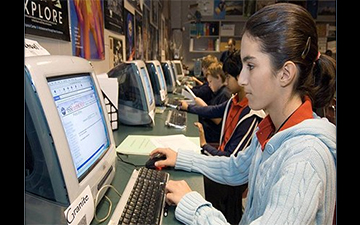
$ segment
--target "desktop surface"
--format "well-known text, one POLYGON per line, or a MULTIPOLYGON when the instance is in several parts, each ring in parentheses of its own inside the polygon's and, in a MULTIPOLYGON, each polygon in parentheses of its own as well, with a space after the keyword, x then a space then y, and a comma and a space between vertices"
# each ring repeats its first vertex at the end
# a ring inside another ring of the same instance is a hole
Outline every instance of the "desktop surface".
MULTIPOLYGON (((169 107, 162 113, 155 113, 155 127, 141 125, 141 126, 126 125, 121 123, 120 122, 117 130, 113 132, 113 135, 117 146, 129 135, 166 135, 183 134, 190 137, 198 137, 199 133, 198 128, 193 123, 198 121, 198 116, 195 114, 188 113, 187 118, 187 124, 186 129, 181 129, 169 127, 166 126, 165 123, 167 116, 169 110, 173 110, 169 107)), ((169 94, 170 98, 174 98, 174 95, 170 95, 169 94)))
MULTIPOLYGON (((120 123, 117 130, 113 131, 113 135, 117 146, 129 135, 166 135, 183 134, 190 137, 199 137, 198 129, 193 124, 198 120, 198 116, 195 114, 188 114, 186 129, 180 129, 168 127, 165 124, 167 113, 170 108, 168 108, 162 113, 155 113, 155 127, 145 126, 135 126, 125 125, 120 123)), ((145 165, 149 157, 145 155, 120 155, 116 161, 116 173, 112 185, 122 194, 130 177, 134 169, 145 165)), ((204 196, 203 175, 196 173, 191 173, 181 170, 168 169, 163 170, 169 173, 172 180, 186 180, 192 189, 192 190, 197 191, 204 196)), ((120 199, 120 197, 111 187, 105 194, 112 200, 112 208, 108 219, 101 223, 100 223, 95 219, 90 223, 93 225, 97 225, 99 224, 104 225, 108 223, 116 206, 120 199)), ((97 217, 100 219, 105 217, 108 212, 109 204, 104 198, 99 204, 97 208, 97 217)), ((182 224, 175 219, 174 211, 175 207, 171 206, 168 212, 168 216, 163 218, 162 225, 170 224, 182 224)))

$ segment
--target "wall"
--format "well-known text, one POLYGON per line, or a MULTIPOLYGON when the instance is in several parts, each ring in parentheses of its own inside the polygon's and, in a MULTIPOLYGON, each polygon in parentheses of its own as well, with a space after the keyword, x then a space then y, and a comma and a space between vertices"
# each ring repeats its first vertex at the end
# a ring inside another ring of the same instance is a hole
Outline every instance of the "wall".
MULTIPOLYGON (((182 51, 183 63, 189 67, 192 71, 194 64, 194 60, 210 53, 200 53, 189 52, 190 35, 189 30, 189 24, 188 13, 194 13, 195 9, 189 9, 189 5, 199 2, 203 2, 206 0, 173 0, 171 6, 172 24, 173 28, 178 28, 182 29, 182 51)), ((230 17, 226 16, 225 19, 219 20, 214 19, 213 16, 203 16, 201 21, 216 21, 236 23, 241 25, 236 25, 236 29, 235 33, 239 34, 240 33, 239 29, 242 29, 243 24, 247 21, 247 17, 243 16, 236 16, 230 17)), ((328 23, 333 26, 337 25, 335 15, 329 16, 317 16, 316 23, 328 23)), ((273 0, 259 0, 256 2, 262 2, 262 4, 268 4, 268 2, 276 2, 273 0)), ((219 52, 211 53, 219 58, 221 53, 219 52)), ((300 4, 306 4, 306 0, 294 0, 302 3, 300 4)), ((324 2, 335 2, 335 0, 317 0, 324 2)), ((222 37, 220 42, 224 42, 229 37, 222 37)), ((237 40, 241 39, 241 37, 237 36, 236 37, 237 40)), ((337 38, 332 37, 333 40, 337 38)), ((334 55, 336 55, 336 51, 334 55)))
MULTIPOLYGON (((53 55, 72 55, 72 46, 71 42, 44 37, 35 35, 25 34, 25 38, 27 38, 36 41, 49 52, 53 55)), ((95 73, 98 74, 105 73, 111 69, 110 64, 109 53, 110 49, 109 36, 111 36, 119 39, 125 36, 120 34, 104 28, 104 34, 105 60, 91 60, 91 62, 94 67, 95 73)), ((171 22, 170 3, 173 1, 164 0, 160 0, 162 7, 162 12, 165 20, 171 22)), ((130 12, 135 10, 132 6, 128 4, 127 0, 123 0, 124 2, 124 8, 129 9, 130 12)), ((71 23, 70 18, 68 23, 71 23)))
MULTIPOLYGON (((33 40, 38 41, 40 45, 50 52, 51 55, 72 55, 72 49, 71 42, 62 41, 33 35, 25 34, 25 38, 27 38, 33 40)), ((98 74, 104 73, 110 70, 109 49, 109 40, 108 36, 112 36, 118 38, 122 36, 124 36, 113 32, 106 29, 104 30, 105 54, 105 60, 91 60, 92 64, 94 67, 95 73, 98 74)))

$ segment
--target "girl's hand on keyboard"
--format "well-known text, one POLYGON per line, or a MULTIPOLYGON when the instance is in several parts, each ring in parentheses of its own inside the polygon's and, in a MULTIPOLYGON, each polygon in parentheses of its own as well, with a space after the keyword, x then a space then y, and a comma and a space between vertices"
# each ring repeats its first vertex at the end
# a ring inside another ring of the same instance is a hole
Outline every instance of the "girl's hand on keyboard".
POLYGON ((173 204, 177 205, 179 203, 183 196, 192 191, 186 181, 182 180, 179 181, 169 180, 166 185, 166 201, 169 205, 173 205, 173 204))
POLYGON ((166 156, 166 159, 164 160, 160 160, 155 163, 155 166, 158 167, 174 167, 176 162, 177 154, 178 153, 169 148, 157 148, 150 153, 150 157, 152 157, 157 154, 159 153, 166 156))
POLYGON ((181 103, 179 107, 182 111, 183 110, 187 111, 188 107, 188 103, 184 100, 180 100, 180 104, 181 103))

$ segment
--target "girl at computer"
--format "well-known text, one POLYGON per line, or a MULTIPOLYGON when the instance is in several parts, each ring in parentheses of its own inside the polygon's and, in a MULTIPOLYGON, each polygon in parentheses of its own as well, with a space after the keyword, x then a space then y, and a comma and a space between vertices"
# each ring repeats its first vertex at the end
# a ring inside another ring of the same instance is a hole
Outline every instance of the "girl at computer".
MULTIPOLYGON (((335 91, 335 80, 336 64, 334 59, 319 52, 316 25, 311 15, 304 7, 289 3, 277 3, 265 7, 254 13, 246 22, 242 36, 241 55, 243 66, 238 82, 245 90, 250 108, 258 110, 263 108, 268 114, 260 123, 248 148, 234 156, 227 157, 207 156, 180 148, 177 152, 164 148, 155 149, 152 154, 159 152, 167 156, 166 160, 158 161, 157 166, 173 166, 177 169, 202 173, 215 181, 226 184, 237 185, 249 182, 247 202, 240 224, 333 224, 336 195, 336 127, 325 118, 321 118, 314 113, 312 109, 326 106, 333 98, 335 91)), ((176 205, 175 214, 176 218, 187 225, 195 222, 203 224, 227 224, 226 218, 197 192, 192 191, 185 181, 176 181, 170 180, 167 184, 167 202, 176 205)))
MULTIPOLYGON (((202 148, 202 153, 208 155, 229 156, 234 155, 236 156, 238 152, 243 150, 248 146, 256 128, 259 123, 266 114, 261 110, 257 111, 251 110, 248 105, 248 101, 245 96, 245 92, 243 87, 239 86, 238 80, 242 65, 230 59, 224 64, 222 68, 227 77, 226 81, 227 87, 233 95, 231 99, 218 105, 201 106, 193 105, 188 105, 184 101, 183 109, 202 116, 210 118, 223 118, 221 128, 221 135, 219 139, 219 146, 215 147, 207 142, 204 135, 207 131, 200 122, 194 123, 199 129, 200 144, 202 148)), ((240 185, 228 185, 215 182, 204 176, 204 180, 205 198, 224 214, 228 222, 232 224, 238 224, 241 218, 243 205, 243 197, 247 187, 247 183, 240 185)))

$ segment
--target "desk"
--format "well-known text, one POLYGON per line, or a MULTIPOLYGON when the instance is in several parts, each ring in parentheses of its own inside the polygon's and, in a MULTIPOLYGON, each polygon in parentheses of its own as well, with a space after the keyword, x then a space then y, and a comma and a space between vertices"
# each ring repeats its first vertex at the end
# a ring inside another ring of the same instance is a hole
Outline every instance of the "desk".
MULTIPOLYGON (((189 113, 187 115, 187 128, 183 130, 174 128, 165 127, 164 123, 168 109, 166 109, 164 113, 155 115, 155 127, 137 126, 131 126, 120 124, 118 129, 113 132, 114 138, 117 146, 129 135, 161 135, 184 134, 185 136, 198 137, 198 129, 192 124, 198 119, 197 115, 189 113)), ((175 180, 181 180, 183 179, 187 181, 192 190, 197 191, 204 196, 203 176, 200 174, 187 172, 178 170, 171 169, 165 171, 170 173, 170 179, 175 180)), ((121 193, 123 192, 132 172, 135 167, 131 165, 122 162, 118 159, 116 162, 116 173, 112 185, 121 193)), ((98 223, 95 219, 90 223, 93 225, 99 225, 97 224, 105 225, 107 224, 120 198, 113 189, 109 188, 106 194, 111 200, 113 204, 109 218, 102 223, 98 223)), ((122 156, 122 160, 138 165, 144 165, 148 158, 148 156, 134 155, 130 155, 126 156, 122 156)), ((97 217, 100 219, 106 216, 109 207, 109 203, 103 198, 97 206, 97 217)), ((169 207, 168 216, 163 218, 163 224, 182 224, 175 219, 174 212, 175 207, 169 207)))
POLYGON ((165 127, 165 121, 167 117, 167 114, 170 109, 168 108, 162 113, 155 113, 155 127, 145 126, 134 126, 119 124, 118 129, 115 131, 113 133, 116 145, 118 145, 129 135, 164 135, 183 134, 190 137, 198 137, 199 135, 198 128, 194 126, 194 122, 198 121, 198 116, 195 114, 187 113, 187 125, 185 129, 181 129, 169 127, 165 127))

